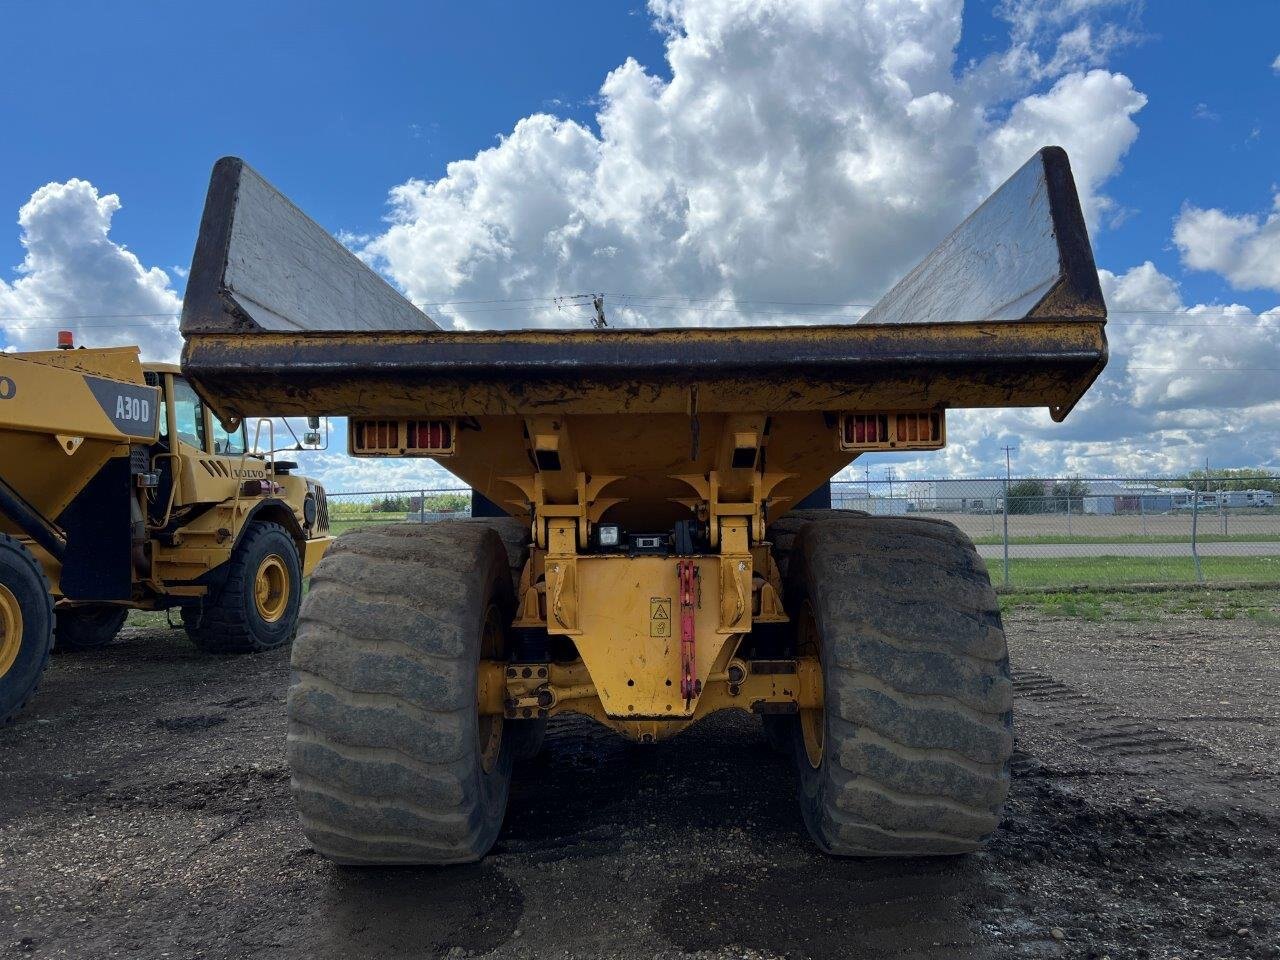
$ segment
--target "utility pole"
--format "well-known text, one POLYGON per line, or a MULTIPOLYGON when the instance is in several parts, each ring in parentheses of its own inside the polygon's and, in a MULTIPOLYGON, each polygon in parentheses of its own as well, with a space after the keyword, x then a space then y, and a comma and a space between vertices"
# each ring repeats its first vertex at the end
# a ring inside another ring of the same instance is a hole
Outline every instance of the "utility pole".
MULTIPOLYGON (((559 296, 552 298, 558 311, 563 311, 567 307, 581 307, 586 305, 584 301, 589 301, 595 313, 587 318, 595 329, 607 328, 604 306, 604 294, 578 294, 559 296)), ((579 315, 576 319, 582 319, 579 315)))
POLYGON ((1004 483, 1003 510, 1003 583, 1007 589, 1010 585, 1009 540, 1008 527, 1009 505, 1009 494, 1011 475, 1011 453, 1017 450, 1017 446, 1007 445, 1002 448, 1006 457, 1006 475, 1004 483))
POLYGON ((887 508, 889 517, 894 515, 893 490, 893 469, 891 466, 886 469, 886 478, 888 482, 888 499, 887 508))

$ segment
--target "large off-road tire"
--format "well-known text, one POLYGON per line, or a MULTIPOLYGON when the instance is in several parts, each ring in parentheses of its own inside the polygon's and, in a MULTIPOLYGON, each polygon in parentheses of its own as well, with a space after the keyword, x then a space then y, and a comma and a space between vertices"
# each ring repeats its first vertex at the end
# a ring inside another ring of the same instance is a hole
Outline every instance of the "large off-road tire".
POLYGON ((998 604, 985 567, 969 539, 951 524, 931 519, 833 516, 814 518, 798 531, 788 577, 789 608, 795 619, 797 653, 818 653, 823 669, 824 709, 802 712, 788 724, 800 781, 800 802, 807 827, 824 852, 850 856, 905 856, 959 854, 978 849, 997 826, 1009 784, 1009 761, 1012 751, 1012 684, 998 604))
POLYGON ((37 689, 52 648, 54 623, 53 602, 49 584, 38 562, 22 542, 0 533, 0 725, 9 722, 25 705, 37 689))
POLYGON ((837 518, 866 517, 870 515, 863 511, 834 509, 819 509, 793 509, 767 526, 767 537, 773 545, 772 551, 782 577, 786 579, 797 536, 803 527, 812 522, 837 518))
POLYGON ((365 528, 342 535, 314 571, 293 651, 293 683, 288 694, 288 756, 293 794, 306 836, 318 852, 342 864, 448 864, 477 861, 492 847, 503 821, 518 738, 510 735, 523 721, 504 722, 500 715, 480 716, 477 707, 478 662, 482 659, 505 659, 515 602, 507 550, 494 525, 471 520, 365 528))
MULTIPOLYGON (((803 508, 790 510, 779 519, 769 524, 767 528, 767 539, 771 542, 773 557, 785 582, 787 578, 797 536, 804 526, 815 521, 846 517, 868 517, 867 513, 862 511, 827 508, 803 508)), ((795 718, 787 715, 761 714, 762 727, 770 747, 775 751, 789 757, 795 752, 793 743, 795 718)))
POLYGON ((182 612, 183 624, 189 638, 200 650, 211 653, 255 653, 274 649, 290 642, 296 631, 302 591, 301 563, 296 543, 284 526, 271 522, 253 522, 229 557, 227 577, 219 593, 204 599, 203 603, 184 607, 182 612))
MULTIPOLYGON (((506 550, 514 591, 517 597, 522 572, 527 559, 531 535, 530 524, 512 517, 475 517, 455 522, 485 525, 495 530, 502 539, 506 550)), ((522 720, 517 724, 513 724, 507 735, 513 738, 514 758, 518 761, 532 760, 538 756, 544 744, 548 721, 547 717, 522 720)))
POLYGON ((99 648, 107 645, 115 639, 128 617, 128 608, 106 605, 98 606, 68 607, 56 610, 55 649, 60 652, 72 652, 99 648))

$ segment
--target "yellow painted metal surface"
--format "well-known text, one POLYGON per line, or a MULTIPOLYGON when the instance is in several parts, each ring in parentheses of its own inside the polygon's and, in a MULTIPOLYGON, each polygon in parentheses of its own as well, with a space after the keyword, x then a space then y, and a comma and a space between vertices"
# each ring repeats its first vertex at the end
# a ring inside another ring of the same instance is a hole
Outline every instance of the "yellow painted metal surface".
POLYGON ((328 536, 321 536, 308 539, 305 543, 302 559, 302 573, 304 577, 309 577, 327 550, 332 544, 335 538, 328 536))
MULTIPOLYGON (((796 710, 808 727, 811 755, 821 756, 821 671, 810 641, 791 670, 760 671, 733 657, 753 627, 793 622, 766 536, 768 525, 865 451, 943 447, 947 409, 1043 405, 1057 421, 1066 416, 1106 364, 1105 307, 1065 153, 1042 150, 857 325, 663 329, 443 331, 340 248, 240 161, 228 157, 215 167, 183 318, 183 370, 224 419, 272 414, 348 416, 353 454, 429 457, 529 525, 531 548, 520 581, 515 629, 549 632, 553 649, 577 648, 574 662, 508 667, 501 695, 504 717, 513 722, 562 711, 581 712, 641 741, 668 736, 717 708, 796 710), (703 690, 682 692, 678 563, 697 565, 693 660, 703 690), (598 536, 604 524, 655 537, 616 552, 598 536), (357 293, 342 306, 314 294, 321 276, 357 293), (289 269, 245 251, 276 250, 289 269), (254 221, 254 204, 282 213, 254 221), (422 444, 422 424, 443 425, 422 444)), ((477 698, 482 721, 493 718, 500 698, 496 667, 482 666, 477 698)))
MULTIPOLYGON (((123 382, 142 384, 144 368, 140 360, 140 348, 132 346, 123 346, 65 350, 27 351, 12 356, 27 361, 63 370, 89 374, 123 382)), ((157 365, 147 364, 146 369, 162 366, 175 373, 179 369, 175 364, 157 365)))
MULTIPOLYGON (((57 516, 111 457, 127 455, 129 442, 155 442, 155 429, 139 427, 129 434, 109 414, 92 390, 87 376, 139 387, 144 383, 137 348, 110 348, 97 350, 54 351, 0 355, 0 477, 37 511, 46 516, 57 516)), ((0 516, 0 531, 17 535, 18 529, 0 516)))
POLYGON ((0 677, 7 673, 16 660, 21 648, 24 629, 24 624, 21 607, 14 593, 4 584, 0 583, 0 677))
POLYGON ((291 589, 289 571, 282 557, 271 553, 261 561, 254 579, 254 602, 259 615, 264 622, 273 623, 279 620, 287 608, 291 589))
POLYGON ((726 661, 726 668, 708 677, 694 711, 677 718, 615 717, 606 712, 587 665, 581 659, 570 663, 522 664, 482 660, 479 666, 477 702, 481 714, 503 711, 510 721, 569 713, 585 715, 638 742, 652 742, 676 735, 693 723, 721 710, 733 709, 748 712, 822 712, 824 698, 821 666, 815 658, 769 662, 771 672, 754 672, 746 662, 731 658, 726 661))
MULTIPOLYGON (((575 631, 563 631, 572 636, 606 713, 617 718, 653 718, 665 720, 692 716, 697 708, 697 698, 688 703, 680 697, 680 615, 675 558, 597 556, 578 559, 578 624, 575 631)), ((726 628, 722 623, 719 585, 721 557, 696 557, 702 594, 695 615, 697 675, 702 679, 723 671, 741 636, 750 625, 749 605, 736 625, 726 628)), ((739 574, 739 583, 750 598, 750 566, 739 574)), ((551 632, 561 632, 553 622, 551 632)), ((554 590, 554 578, 548 588, 554 590)))
MULTIPOLYGON (((132 446, 147 448, 155 471, 165 461, 173 470, 172 494, 159 508, 164 521, 151 524, 147 570, 133 569, 135 588, 130 605, 151 607, 171 596, 199 596, 207 589, 191 582, 227 561, 251 512, 264 496, 243 494, 244 480, 266 480, 273 484, 271 496, 285 503, 301 529, 308 482, 304 476, 272 476, 262 458, 214 453, 212 417, 206 407, 202 413, 203 444, 197 446, 180 437, 173 403, 162 404, 167 423, 160 417, 163 397, 173 397, 173 385, 181 370, 174 364, 141 364, 136 346, 0 354, 0 478, 42 515, 53 522, 110 460, 129 456, 132 446), (135 405, 143 400, 153 403, 143 428, 133 415, 145 412, 135 405), (168 453, 159 453, 156 444, 161 432, 171 437, 168 453), (158 375, 162 390, 146 387, 146 374, 158 375), (159 527, 170 527, 163 539, 153 538, 159 527)), ((316 529, 311 540, 297 540, 305 574, 310 573, 331 541, 327 529, 316 529)), ((60 563, 26 537, 22 537, 42 564, 57 598, 61 598, 60 563)), ((142 492, 144 512, 154 514, 156 492, 142 492)), ((0 531, 21 536, 23 532, 1 515, 0 531)))

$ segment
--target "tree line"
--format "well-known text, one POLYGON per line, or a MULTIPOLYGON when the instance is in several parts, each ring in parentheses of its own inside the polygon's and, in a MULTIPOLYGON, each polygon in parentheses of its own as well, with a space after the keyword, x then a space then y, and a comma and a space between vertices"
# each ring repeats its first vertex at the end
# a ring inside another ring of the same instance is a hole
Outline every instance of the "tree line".
MULTIPOLYGON (((1009 513, 1019 514, 1083 512, 1085 496, 1090 494, 1089 485, 1081 479, 1047 480, 1030 478, 1012 482, 1008 487, 1009 513)), ((1185 477, 1164 481, 1163 485, 1210 492, 1254 490, 1265 490, 1280 494, 1280 477, 1277 472, 1251 468, 1189 471, 1185 477)), ((1135 489, 1134 496, 1140 495, 1135 489)))
POLYGON ((329 508, 331 515, 344 515, 374 513, 408 514, 413 513, 449 513, 470 511, 470 494, 461 492, 430 494, 425 497, 419 494, 387 494, 368 500, 329 499, 329 508))

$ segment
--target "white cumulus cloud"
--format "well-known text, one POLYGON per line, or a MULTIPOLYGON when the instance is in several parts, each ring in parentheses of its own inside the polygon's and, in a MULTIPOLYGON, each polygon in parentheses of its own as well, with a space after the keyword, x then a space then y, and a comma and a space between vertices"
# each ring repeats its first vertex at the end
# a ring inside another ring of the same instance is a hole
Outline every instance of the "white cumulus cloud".
POLYGON ((0 278, 0 345, 18 349, 53 349, 57 329, 73 330, 78 343, 102 346, 141 343, 147 359, 174 360, 180 348, 176 316, 182 305, 165 272, 157 267, 145 267, 134 254, 110 238, 111 220, 122 204, 115 194, 100 195, 94 184, 77 178, 63 183, 49 183, 35 191, 19 212, 20 239, 26 254, 12 283, 0 278))
POLYGON ((778 301, 856 304, 874 300, 1037 148, 1055 142, 1069 149, 1090 219, 1114 205, 1102 192, 1138 132, 1133 117, 1147 101, 1125 76, 1098 68, 1098 11, 1129 5, 1071 0, 1045 5, 1011 4, 1009 47, 976 65, 957 64, 961 0, 880 0, 873 5, 821 0, 651 0, 650 9, 664 33, 670 80, 630 59, 606 76, 600 90, 597 129, 542 113, 524 118, 494 147, 451 164, 439 180, 411 180, 391 190, 390 226, 362 251, 438 319, 465 328, 581 323, 584 310, 558 310, 548 302, 553 295, 607 292, 610 323, 649 325, 778 322, 778 301), (525 303, 460 304, 499 297, 525 303))
POLYGON ((1175 222, 1173 237, 1185 265, 1191 269, 1218 272, 1237 289, 1267 289, 1280 291, 1280 191, 1273 196, 1272 210, 1266 215, 1249 214, 1231 215, 1217 208, 1204 209, 1189 205, 1184 208, 1175 222))
POLYGON ((1099 270, 1111 317, 1107 330, 1111 353, 1108 367, 1064 423, 1054 424, 1044 409, 956 411, 948 416, 948 446, 942 453, 901 465, 900 476, 994 475, 1003 463, 1002 445, 1017 445, 1016 470, 1025 475, 1135 476, 1180 475, 1209 459, 1214 466, 1280 468, 1280 307, 1259 313, 1239 305, 1185 305, 1176 282, 1147 261, 1123 273, 1099 270))
MULTIPOLYGON (((996 8, 1010 25, 1007 44, 980 62, 960 63, 961 0, 650 0, 650 12, 667 39, 665 72, 627 60, 602 79, 594 125, 540 113, 520 119, 493 147, 450 164, 440 179, 412 179, 391 189, 388 226, 375 237, 343 237, 440 321, 470 328, 586 323, 584 302, 552 303, 557 295, 606 292, 610 325, 764 323, 858 315, 1010 173, 1047 142, 1068 148, 1090 225, 1100 231, 1119 216, 1108 186, 1136 137, 1145 95, 1104 63, 1111 49, 1132 39, 1131 23, 1109 22, 1139 7, 1130 0, 1005 0, 996 8)), ((1148 262, 1122 273, 1100 272, 1112 313, 1110 366, 1066 423, 1053 425, 1044 409, 959 411, 950 416, 948 450, 902 467, 915 475, 991 474, 1005 443, 1017 444, 1021 472, 1092 474, 1182 472, 1208 456, 1215 465, 1280 465, 1280 311, 1185 304, 1175 281, 1148 262)), ((180 304, 168 278, 109 237, 119 201, 81 180, 39 189, 19 215, 26 257, 12 282, 0 281, 0 317, 0 345, 48 346, 54 329, 36 316, 177 313, 180 304)), ((1173 235, 1187 267, 1219 271, 1237 286, 1278 288, 1276 238, 1280 213, 1239 215, 1187 207, 1173 235)), ((333 489, 440 487, 456 481, 426 461, 355 461, 342 454, 341 420, 332 452, 299 457, 333 489)), ((81 341, 144 344, 150 357, 172 358, 179 346, 175 322, 152 328, 81 327, 81 341)))

